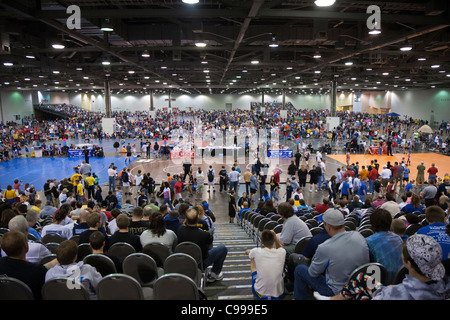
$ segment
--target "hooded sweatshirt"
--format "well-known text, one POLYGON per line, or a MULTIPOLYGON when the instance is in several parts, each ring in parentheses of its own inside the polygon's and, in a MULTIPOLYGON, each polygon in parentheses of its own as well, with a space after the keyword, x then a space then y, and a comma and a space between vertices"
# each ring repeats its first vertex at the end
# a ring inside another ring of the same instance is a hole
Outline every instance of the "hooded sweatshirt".
POLYGON ((405 279, 398 285, 382 287, 376 290, 373 296, 372 300, 445 300, 450 298, 450 279, 447 275, 442 279, 437 281, 423 282, 412 276, 406 275, 405 279))

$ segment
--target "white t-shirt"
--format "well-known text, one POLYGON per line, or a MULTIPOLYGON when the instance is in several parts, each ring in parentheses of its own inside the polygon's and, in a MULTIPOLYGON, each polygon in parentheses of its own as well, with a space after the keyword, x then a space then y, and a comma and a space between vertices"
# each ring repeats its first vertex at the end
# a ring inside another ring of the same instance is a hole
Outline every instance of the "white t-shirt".
POLYGON ((171 252, 174 245, 176 245, 178 240, 177 236, 172 230, 168 229, 166 229, 166 231, 163 235, 159 237, 152 233, 151 230, 144 230, 140 236, 140 240, 142 247, 150 243, 161 243, 168 247, 171 252))
POLYGON ((380 174, 381 178, 384 179, 389 179, 392 173, 391 170, 387 169, 383 169, 380 174))
POLYGON ((42 229, 41 234, 43 238, 47 233, 56 233, 66 239, 71 239, 72 235, 73 224, 64 225, 56 224, 48 224, 50 225, 45 225, 42 229))
POLYGON ((284 291, 284 283, 283 276, 286 252, 286 250, 282 248, 275 249, 263 248, 254 248, 250 250, 249 257, 250 259, 254 259, 256 267, 257 274, 254 287, 256 292, 264 296, 279 297, 284 291))

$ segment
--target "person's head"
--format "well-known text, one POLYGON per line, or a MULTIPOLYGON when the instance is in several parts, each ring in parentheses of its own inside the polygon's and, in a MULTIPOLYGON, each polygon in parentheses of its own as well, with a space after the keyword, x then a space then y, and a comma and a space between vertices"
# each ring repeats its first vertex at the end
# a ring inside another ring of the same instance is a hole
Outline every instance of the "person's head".
POLYGON ((434 205, 426 208, 425 213, 426 220, 431 224, 434 223, 444 223, 445 221, 445 212, 440 206, 434 205))
POLYGON ((166 231, 166 226, 165 221, 163 215, 158 213, 158 214, 153 215, 152 219, 150 220, 149 229, 151 230, 152 234, 157 236, 159 237, 164 235, 166 231))
POLYGON ((389 231, 391 226, 392 221, 392 217, 389 211, 388 211, 384 209, 378 208, 374 210, 370 216, 370 222, 375 233, 376 232, 385 231, 389 231))
POLYGON ((113 218, 117 218, 117 216, 121 213, 120 209, 116 208, 112 208, 110 212, 113 218))
POLYGON ((264 247, 269 248, 273 248, 275 243, 275 238, 276 236, 272 230, 263 230, 261 234, 261 243, 263 246, 264 247))
POLYGON ((186 221, 187 225, 196 226, 198 221, 198 217, 199 215, 198 211, 196 207, 192 207, 194 208, 189 208, 186 212, 185 218, 186 216, 186 221))
POLYGON ((72 240, 65 240, 60 243, 56 249, 56 257, 60 265, 67 265, 71 264, 76 261, 76 260, 78 253, 78 246, 76 242, 72 240))
POLYGON ((408 270, 410 275, 414 273, 423 276, 432 280, 439 280, 443 278, 445 274, 445 269, 441 262, 442 258, 442 247, 430 236, 416 233, 405 240, 402 249, 402 259, 403 263, 408 270))
POLYGON ((393 219, 391 224, 390 231, 400 236, 402 236, 405 234, 406 230, 406 222, 402 219, 397 218, 393 219))
POLYGON ((339 210, 330 208, 330 209, 326 210, 323 215, 322 220, 324 224, 324 227, 328 234, 331 236, 341 231, 345 230, 345 222, 343 213, 339 210))
POLYGON ((30 210, 26 213, 25 217, 28 224, 28 225, 32 227, 33 226, 36 224, 39 218, 39 212, 35 210, 30 210))
POLYGON ((28 234, 29 225, 28 224, 26 218, 22 215, 17 215, 11 219, 8 224, 8 228, 11 232, 11 230, 19 231, 26 235, 28 234))
POLYGON ((101 225, 101 214, 97 212, 93 212, 89 214, 86 221, 89 227, 92 228, 99 228, 101 225))
POLYGON ((130 223, 129 217, 124 213, 120 213, 116 218, 116 223, 117 227, 121 230, 124 230, 128 228, 130 223))
POLYGON ((28 249, 28 245, 27 236, 23 233, 19 231, 15 230, 10 230, 3 235, 1 243, 1 249, 5 252, 7 256, 11 258, 20 259, 24 260, 28 249))
POLYGON ((410 202, 413 206, 415 208, 419 208, 421 204, 421 201, 419 195, 415 193, 413 193, 411 197, 411 201, 410 202))
POLYGON ((359 202, 360 199, 358 195, 354 195, 353 198, 353 202, 359 202))
POLYGON ((143 208, 141 207, 135 207, 134 209, 133 207, 132 214, 132 219, 142 219, 143 215, 143 208))
POLYGON ((95 231, 90 235, 89 240, 90 245, 93 250, 103 250, 103 248, 105 244, 105 235, 100 231, 95 231))
POLYGON ((278 213, 283 219, 287 219, 294 215, 295 213, 293 208, 289 203, 285 202, 278 204, 278 213))

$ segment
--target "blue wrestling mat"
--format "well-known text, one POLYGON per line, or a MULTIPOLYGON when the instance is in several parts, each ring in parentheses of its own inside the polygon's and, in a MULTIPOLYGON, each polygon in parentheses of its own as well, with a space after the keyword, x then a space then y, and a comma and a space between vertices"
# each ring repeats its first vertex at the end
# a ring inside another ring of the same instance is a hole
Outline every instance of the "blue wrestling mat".
MULTIPOLYGON (((29 183, 35 187, 37 191, 41 191, 47 179, 56 179, 59 181, 65 178, 69 178, 75 173, 74 168, 81 164, 84 158, 48 157, 42 158, 17 158, 4 162, 0 162, 0 184, 2 190, 6 190, 7 185, 13 185, 15 179, 23 180, 23 184, 29 183)), ((117 172, 119 172, 131 163, 125 161, 126 157, 107 157, 99 158, 93 157, 88 160, 92 168, 91 173, 95 173, 99 178, 102 186, 108 183, 108 175, 107 170, 112 162, 117 168, 117 172)), ((132 157, 131 162, 135 161, 138 157, 132 157)))

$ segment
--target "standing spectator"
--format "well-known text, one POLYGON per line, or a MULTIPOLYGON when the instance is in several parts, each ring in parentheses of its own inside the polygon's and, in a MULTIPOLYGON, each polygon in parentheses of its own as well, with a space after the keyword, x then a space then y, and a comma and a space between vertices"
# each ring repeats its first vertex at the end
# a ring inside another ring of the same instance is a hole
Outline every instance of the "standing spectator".
POLYGON ((437 176, 438 168, 434 165, 436 164, 432 163, 430 168, 428 168, 427 172, 429 175, 428 180, 434 179, 432 180, 437 180, 437 176))
POLYGON ((234 166, 233 166, 230 173, 228 175, 229 180, 230 184, 229 188, 229 192, 231 192, 232 188, 236 193, 237 191, 239 180, 240 175, 239 173, 234 166))

